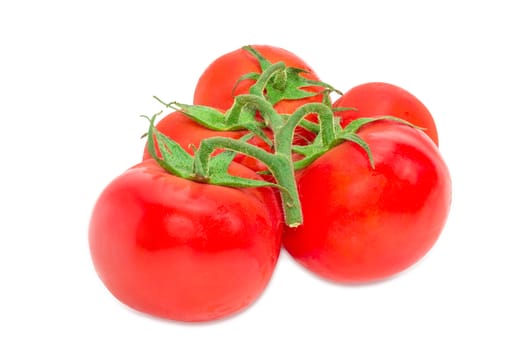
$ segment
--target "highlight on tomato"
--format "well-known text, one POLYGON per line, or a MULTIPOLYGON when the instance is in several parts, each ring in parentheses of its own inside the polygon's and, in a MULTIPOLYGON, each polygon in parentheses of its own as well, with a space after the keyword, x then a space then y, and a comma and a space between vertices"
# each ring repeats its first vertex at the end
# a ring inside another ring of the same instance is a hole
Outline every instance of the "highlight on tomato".
MULTIPOLYGON (((151 158, 128 170, 109 184, 100 196, 93 210, 89 230, 89 245, 94 266, 103 283, 117 299, 134 309, 155 316, 173 320, 193 322, 213 320, 230 316, 245 308, 252 303, 262 294, 272 275, 280 252, 282 227, 281 211, 271 188, 234 188, 197 182, 171 175, 151 158)), ((230 167, 230 172, 235 175, 259 179, 254 172, 234 162, 230 167)))
POLYGON ((304 221, 299 227, 287 228, 283 240, 284 247, 299 263, 320 277, 336 282, 357 283, 376 281, 395 275, 414 264, 431 249, 441 233, 448 215, 451 201, 451 183, 449 171, 436 146, 423 132, 410 126, 387 121, 380 121, 362 127, 358 133, 368 146, 372 156, 372 165, 364 149, 351 142, 344 142, 324 154, 307 167, 299 172, 297 180, 304 221))

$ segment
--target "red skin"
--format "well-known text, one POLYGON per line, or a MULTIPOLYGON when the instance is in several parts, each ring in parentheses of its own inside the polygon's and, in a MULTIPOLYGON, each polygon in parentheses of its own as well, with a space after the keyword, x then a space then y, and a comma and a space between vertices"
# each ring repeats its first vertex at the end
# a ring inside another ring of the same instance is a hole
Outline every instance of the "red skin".
MULTIPOLYGON (((229 316, 243 309, 256 300, 266 287, 273 273, 279 253, 282 228, 281 209, 271 188, 237 189, 194 182, 168 174, 151 158, 130 169, 110 183, 102 193, 94 208, 89 229, 89 241, 91 254, 96 271, 106 286, 115 297, 132 308, 151 315, 179 321, 207 321, 229 316)), ((234 175, 257 178, 256 174, 244 166, 234 163, 229 170, 234 175)))
POLYGON ((425 133, 433 140, 436 145, 439 145, 437 130, 433 117, 423 103, 413 95, 407 91, 397 86, 391 84, 378 82, 372 82, 353 87, 334 103, 332 107, 355 107, 358 111, 351 110, 349 111, 337 112, 336 115, 342 118, 341 123, 343 127, 348 124, 353 120, 366 117, 393 116, 406 120, 416 126, 423 128, 425 133))
MULTIPOLYGON (((194 96, 194 104, 199 105, 205 105, 221 109, 226 110, 232 106, 235 96, 248 93, 250 88, 255 81, 247 80, 240 82, 235 90, 233 89, 239 78, 247 73, 256 72, 261 73, 262 71, 257 59, 253 57, 250 53, 241 48, 224 55, 218 58, 208 66, 199 79, 196 86, 194 96)), ((319 81, 319 79, 312 69, 300 58, 288 51, 281 48, 264 45, 251 45, 263 56, 272 63, 283 62, 288 66, 304 69, 309 73, 302 75, 306 78, 319 81)), ((322 102, 322 95, 317 95, 312 97, 296 100, 283 100, 279 102, 274 106, 277 111, 282 114, 291 114, 301 105, 311 102, 322 102)), ((307 91, 316 92, 321 92, 323 88, 315 87, 306 88, 307 91)))
POLYGON ((361 129, 359 134, 370 146, 375 162, 375 170, 370 167, 366 153, 357 144, 346 142, 330 150, 301 172, 297 178, 305 223, 297 228, 287 228, 282 242, 287 251, 301 264, 319 276, 336 282, 353 283, 374 281, 389 277, 407 268, 416 262, 431 249, 441 232, 448 214, 451 201, 451 184, 449 172, 436 146, 423 132, 405 125, 388 122, 377 122, 361 129))

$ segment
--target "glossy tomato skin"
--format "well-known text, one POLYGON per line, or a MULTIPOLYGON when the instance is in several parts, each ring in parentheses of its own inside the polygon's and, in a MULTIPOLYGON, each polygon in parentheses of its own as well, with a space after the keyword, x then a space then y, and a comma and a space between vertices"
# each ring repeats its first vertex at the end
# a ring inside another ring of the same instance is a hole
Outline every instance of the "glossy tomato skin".
MULTIPOLYGON (((241 48, 221 56, 211 63, 202 74, 197 83, 194 94, 194 104, 200 105, 204 105, 226 110, 231 107, 234 101, 234 96, 248 93, 250 88, 255 81, 247 80, 240 82, 234 91, 234 88, 239 78, 248 73, 255 72, 262 73, 258 60, 245 50, 241 48)), ((302 59, 291 52, 281 48, 267 45, 253 45, 251 46, 272 63, 283 62, 288 66, 302 69, 308 72, 307 74, 302 74, 305 78, 319 81, 319 79, 312 69, 302 59)), ((301 105, 311 102, 322 102, 322 94, 298 100, 284 100, 277 103, 274 107, 279 113, 286 114, 291 114, 301 105)), ((323 88, 317 87, 309 87, 305 90, 313 92, 321 92, 323 88)))
MULTIPOLYGON (((282 226, 281 211, 273 193, 270 188, 250 189, 237 189, 193 182, 170 175, 163 170, 151 159, 131 168, 108 185, 96 203, 89 226, 89 242, 92 259, 98 275, 114 296, 128 306, 145 313, 168 319, 183 321, 206 321, 226 317, 243 309, 254 301, 263 291, 270 279, 278 258, 282 226)), ((250 177, 253 172, 235 162, 230 170, 235 175, 250 177)))
POLYGON ((411 266, 430 250, 440 235, 448 214, 451 201, 451 182, 449 172, 435 144, 422 131, 403 125, 390 122, 377 122, 361 129, 359 134, 370 146, 375 162, 375 169, 370 167, 366 154, 357 144, 346 142, 329 151, 300 173, 298 179, 300 196, 305 223, 296 228, 287 228, 283 240, 286 250, 301 264, 319 276, 332 281, 347 283, 359 283, 380 280, 391 276, 411 266))
POLYGON ((393 116, 403 119, 421 128, 424 128, 424 132, 438 145, 439 143, 437 130, 435 122, 431 114, 424 104, 416 97, 406 90, 400 87, 390 84, 382 82, 371 82, 356 86, 350 89, 333 104, 334 107, 355 107, 357 111, 352 110, 335 113, 342 118, 341 124, 344 126, 348 124, 353 120, 364 117, 393 116))
MULTIPOLYGON (((206 138, 221 136, 234 139, 239 139, 248 132, 246 131, 221 131, 211 130, 201 125, 190 118, 180 111, 175 111, 162 118, 156 125, 156 129, 182 146, 188 153, 193 154, 195 149, 199 147, 201 141, 206 138)), ((234 160, 239 163, 255 171, 261 171, 266 170, 266 166, 256 159, 242 155, 237 155, 234 160)), ((270 152, 270 147, 261 139, 257 137, 254 137, 248 142, 270 152)), ((147 144, 144 149, 143 160, 152 158, 148 151, 147 144)), ((272 138, 271 132, 268 137, 272 138)))

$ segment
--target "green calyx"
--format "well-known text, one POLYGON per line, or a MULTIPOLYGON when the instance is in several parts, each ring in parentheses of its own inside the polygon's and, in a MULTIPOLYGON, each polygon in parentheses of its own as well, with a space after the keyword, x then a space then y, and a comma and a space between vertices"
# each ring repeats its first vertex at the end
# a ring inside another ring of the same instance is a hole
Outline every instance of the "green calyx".
POLYGON ((207 128, 214 130, 246 130, 247 134, 239 139, 223 137, 214 137, 203 139, 193 155, 186 152, 182 146, 156 129, 155 120, 158 114, 150 118, 146 117, 149 121, 147 148, 150 154, 167 172, 186 179, 209 184, 236 187, 253 187, 270 186, 279 189, 286 225, 293 227, 302 224, 303 220, 300 201, 295 178, 295 171, 308 166, 319 157, 342 142, 353 142, 359 145, 366 153, 373 168, 374 162, 369 146, 357 133, 362 126, 381 119, 388 119, 410 124, 392 116, 377 118, 361 118, 342 128, 339 119, 335 117, 329 93, 336 90, 325 83, 313 82, 302 77, 299 69, 287 67, 282 62, 271 64, 251 47, 244 47, 258 59, 263 72, 259 74, 245 75, 240 79, 256 79, 248 94, 236 96, 232 107, 224 113, 210 107, 189 105, 174 102, 166 103, 156 97, 165 107, 182 112, 193 120, 207 128), (229 167, 238 153, 258 160, 267 167, 266 173, 274 177, 275 182, 238 177, 229 174, 229 167), (309 97, 301 88, 308 86, 325 86, 323 103, 305 103, 290 115, 279 115, 273 105, 283 99, 295 99, 309 97), (294 145, 294 138, 298 125, 316 135, 312 142, 306 145, 294 145), (269 152, 248 142, 253 137, 260 138, 271 147, 269 152), (317 122, 312 122, 305 119, 310 113, 318 116, 317 122), (301 154, 302 158, 294 163, 293 153, 301 154), (261 118, 257 119, 255 112, 259 112, 261 118), (272 134, 272 138, 268 137, 265 130, 272 134))
MULTIPOLYGON (((218 185, 237 187, 247 187, 276 186, 276 184, 265 181, 244 178, 233 176, 228 173, 228 168, 235 156, 235 152, 222 152, 201 163, 202 158, 198 157, 194 157, 185 151, 183 147, 156 129, 154 124, 157 116, 150 117, 142 116, 149 120, 149 129, 147 135, 147 145, 148 151, 152 158, 156 160, 161 167, 171 174, 193 181, 218 185), (157 149, 161 155, 158 155, 157 149)), ((244 142, 253 135, 249 134, 239 140, 227 140, 235 141, 244 146, 244 151, 250 153, 249 148, 258 148, 244 142)))
MULTIPOLYGON (((253 94, 266 93, 267 100, 273 105, 283 100, 296 100, 311 97, 329 91, 335 92, 340 94, 342 93, 327 83, 319 81, 305 78, 302 74, 308 72, 302 69, 294 67, 283 67, 278 73, 263 81, 263 84, 254 84, 249 92, 253 94), (308 91, 307 88, 318 87, 317 91, 308 91)), ((258 81, 267 70, 273 64, 264 57, 255 49, 251 46, 245 46, 242 48, 256 58, 263 73, 252 72, 242 76, 238 81, 234 88, 242 81, 247 80, 254 80, 258 81)))

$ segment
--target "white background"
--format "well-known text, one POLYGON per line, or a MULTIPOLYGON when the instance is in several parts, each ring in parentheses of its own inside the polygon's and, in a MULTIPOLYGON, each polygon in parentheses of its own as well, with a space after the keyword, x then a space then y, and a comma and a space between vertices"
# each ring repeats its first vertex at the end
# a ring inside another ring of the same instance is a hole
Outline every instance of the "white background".
POLYGON ((0 349, 286 349, 447 349, 462 348, 529 349, 528 216, 527 124, 529 105, 529 69, 527 5, 522 1, 455 1, 424 2, 393 1, 265 1, 236 5, 222 1, 128 1, 3 1, 0 7, 0 103, 2 168, 0 186, 0 349), (303 58, 321 78, 343 90, 367 81, 384 81, 402 86, 420 98, 435 116, 440 135, 440 147, 453 176, 453 204, 449 220, 438 243, 418 265, 388 281, 359 287, 329 284, 304 271, 283 252, 271 283, 260 299, 243 313, 223 321, 194 325, 163 321, 136 313, 116 301, 99 280, 90 261, 86 231, 92 206, 105 184, 141 158, 146 121, 138 115, 155 113, 161 108, 150 95, 191 103, 197 77, 214 58, 246 44, 268 44, 283 47, 303 58))

